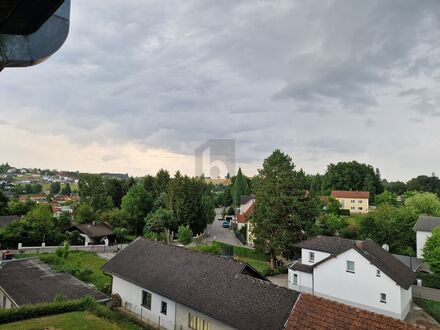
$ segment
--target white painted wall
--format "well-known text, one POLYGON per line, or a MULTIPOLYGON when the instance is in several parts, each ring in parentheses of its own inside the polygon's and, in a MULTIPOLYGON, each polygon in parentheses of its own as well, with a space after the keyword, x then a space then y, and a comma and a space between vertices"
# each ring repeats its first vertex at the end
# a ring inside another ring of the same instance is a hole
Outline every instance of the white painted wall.
POLYGON ((313 293, 313 275, 308 273, 298 271, 289 269, 288 272, 288 286, 289 288, 297 291, 309 293, 313 293), (294 284, 294 274, 298 274, 298 280, 297 284, 294 284))
POLYGON ((376 276, 377 268, 354 249, 350 249, 334 258, 315 267, 314 272, 314 290, 315 294, 357 307, 380 313, 401 319, 405 318, 406 314, 402 313, 411 301, 411 289, 403 294, 400 286, 381 271, 380 277, 376 276), (346 260, 355 261, 355 273, 346 272, 346 260), (380 293, 385 293, 387 296, 387 303, 380 302, 380 293))
POLYGON ((416 233, 417 257, 423 259, 423 249, 425 245, 426 241, 432 234, 432 232, 418 231, 416 233))
POLYGON ((188 326, 188 319, 189 315, 187 314, 195 315, 199 317, 204 320, 209 322, 209 330, 233 330, 233 328, 221 322, 206 315, 189 308, 181 304, 177 304, 176 309, 176 318, 177 330, 181 329, 180 327, 181 325, 183 330, 189 329, 188 326))
POLYGON ((150 290, 138 286, 116 276, 113 276, 112 292, 121 295, 123 307, 126 302, 130 304, 128 308, 140 315, 142 309, 142 314, 143 318, 150 318, 152 322, 158 323, 159 317, 161 326, 167 329, 173 330, 176 318, 176 304, 175 302, 155 293, 150 290), (152 293, 152 297, 151 310, 141 306, 142 304, 142 290, 152 293), (167 303, 167 316, 160 313, 162 300, 167 303))
POLYGON ((330 253, 306 249, 303 248, 301 252, 301 260, 302 264, 308 265, 312 265, 330 256, 330 253), (314 252, 315 256, 314 257, 314 262, 309 262, 309 252, 314 252))

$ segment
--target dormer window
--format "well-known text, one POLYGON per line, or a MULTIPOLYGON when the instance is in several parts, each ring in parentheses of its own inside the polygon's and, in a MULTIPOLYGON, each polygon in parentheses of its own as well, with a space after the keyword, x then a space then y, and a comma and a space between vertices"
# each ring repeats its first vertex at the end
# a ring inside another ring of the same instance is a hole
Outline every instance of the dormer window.
POLYGON ((314 252, 309 252, 309 261, 310 263, 314 263, 315 259, 315 256, 314 252))

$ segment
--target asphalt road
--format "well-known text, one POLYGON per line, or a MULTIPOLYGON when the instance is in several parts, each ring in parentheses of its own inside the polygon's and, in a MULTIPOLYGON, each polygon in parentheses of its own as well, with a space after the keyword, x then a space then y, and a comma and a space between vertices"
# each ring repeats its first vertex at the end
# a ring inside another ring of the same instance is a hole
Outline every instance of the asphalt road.
POLYGON ((233 231, 227 228, 222 228, 222 221, 218 220, 219 214, 220 216, 222 209, 220 208, 215 209, 216 213, 215 219, 213 223, 207 226, 205 231, 208 235, 208 237, 202 241, 209 243, 213 241, 217 241, 237 246, 244 246, 235 236, 233 231))

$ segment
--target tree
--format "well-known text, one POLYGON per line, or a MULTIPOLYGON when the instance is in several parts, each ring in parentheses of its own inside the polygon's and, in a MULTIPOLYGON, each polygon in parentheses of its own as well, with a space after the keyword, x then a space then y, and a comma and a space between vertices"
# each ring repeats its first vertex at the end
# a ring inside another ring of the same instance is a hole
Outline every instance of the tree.
POLYGON ((130 217, 124 210, 116 208, 114 208, 103 212, 99 214, 99 218, 100 222, 106 222, 112 226, 114 228, 125 228, 129 226, 130 222, 130 217))
POLYGON ((139 183, 131 188, 123 198, 121 205, 121 209, 129 215, 131 220, 130 228, 135 235, 142 231, 144 218, 152 211, 153 203, 153 199, 152 194, 145 189, 143 185, 139 183))
POLYGON ((83 223, 87 223, 91 222, 95 220, 95 214, 93 210, 89 204, 85 202, 81 202, 75 210, 74 212, 74 216, 75 222, 79 224, 83 223))
POLYGON ((182 176, 179 171, 178 171, 168 185, 166 196, 166 207, 173 211, 176 221, 176 225, 189 225, 193 233, 201 233, 206 228, 207 224, 212 222, 215 216, 214 209, 214 202, 210 187, 202 179, 190 178, 187 176, 182 176))
POLYGON ((440 179, 434 175, 431 176, 421 175, 408 181, 407 186, 407 190, 411 191, 428 192, 434 193, 438 195, 440 195, 440 179))
POLYGON ((9 201, 7 197, 0 191, 0 216, 2 215, 6 215, 8 212, 8 201, 9 201))
POLYGON ((163 169, 161 169, 157 172, 156 176, 155 185, 154 191, 155 189, 155 199, 157 199, 162 193, 166 192, 168 185, 171 180, 170 175, 168 171, 163 169))
POLYGON ((145 221, 144 233, 152 232, 159 233, 164 232, 167 228, 171 231, 175 231, 177 229, 175 219, 172 211, 163 208, 159 208, 146 216, 145 221))
POLYGON ((394 206, 398 206, 397 196, 393 193, 386 190, 382 193, 378 195, 376 195, 374 201, 376 205, 388 204, 394 206))
POLYGON ((30 200, 28 200, 24 203, 20 202, 16 200, 12 200, 8 202, 8 209, 7 213, 11 215, 16 215, 20 216, 25 214, 29 212, 36 204, 36 203, 30 200))
POLYGON ((433 230, 431 237, 428 238, 423 249, 423 256, 425 260, 430 266, 430 270, 436 274, 440 275, 440 227, 438 227, 433 230))
POLYGON ((375 195, 381 193, 384 189, 381 181, 380 174, 378 169, 374 170, 374 168, 370 165, 358 163, 357 161, 352 161, 350 162, 340 162, 336 164, 332 164, 328 165, 327 170, 323 178, 323 189, 328 193, 332 190, 346 190, 369 191, 371 200, 374 200, 375 195))
POLYGON ((339 232, 347 226, 347 222, 346 222, 345 218, 341 217, 336 214, 331 213, 329 214, 321 215, 318 221, 320 225, 323 234, 328 236, 332 236, 339 233, 339 232))
POLYGON ((181 244, 186 245, 190 244, 192 242, 193 234, 192 230, 190 228, 188 224, 187 226, 181 225, 178 229, 178 234, 177 232, 178 239, 181 244))
POLYGON ((404 182, 398 181, 392 182, 388 182, 385 180, 382 181, 384 187, 387 191, 391 192, 399 196, 403 195, 407 190, 407 186, 404 182))
POLYGON ((298 187, 297 174, 295 167, 290 157, 279 150, 275 150, 263 163, 263 168, 258 170, 258 174, 254 180, 254 189, 256 200, 253 216, 251 220, 253 228, 253 233, 256 248, 264 252, 270 256, 272 269, 274 268, 277 257, 283 254, 287 254, 291 252, 294 244, 304 238, 303 227, 308 227, 307 222, 314 223, 315 219, 308 214, 309 209, 308 200, 306 205, 301 205, 305 199, 305 192, 298 187))
POLYGON ((417 193, 410 197, 405 200, 405 205, 410 208, 414 210, 418 215, 422 214, 432 216, 440 216, 440 201, 438 197, 433 193, 423 192, 425 193, 417 193))
POLYGON ((79 174, 78 191, 82 202, 86 202, 91 207, 94 212, 102 211, 108 209, 109 205, 107 197, 108 196, 104 182, 103 178, 97 174, 79 174))
POLYGON ((247 182, 246 179, 242 173, 241 168, 239 168, 238 171, 237 175, 235 178, 232 190, 233 200, 233 205, 236 207, 240 206, 240 202, 241 196, 246 195, 250 193, 249 187, 247 182))
POLYGON ((34 242, 46 242, 46 240, 52 241, 53 235, 56 230, 55 225, 50 207, 47 205, 42 204, 38 204, 24 216, 22 221, 28 224, 30 228, 28 233, 28 237, 34 242))
POLYGON ((61 185, 60 182, 52 182, 50 185, 50 193, 54 195, 58 194, 59 193, 61 189, 61 185))
POLYGON ((400 208, 386 204, 382 204, 377 207, 376 210, 369 213, 360 218, 360 224, 359 228, 360 232, 360 238, 365 239, 369 238, 381 245, 387 243, 390 247, 390 251, 393 253, 404 254, 414 254, 415 249, 415 236, 412 229, 417 220, 418 216, 414 209, 405 206, 400 208))
POLYGON ((339 212, 341 208, 342 207, 340 202, 335 198, 333 196, 329 196, 326 211, 328 214, 339 215, 339 212))
POLYGON ((63 187, 61 191, 62 195, 65 195, 70 196, 72 192, 71 189, 71 188, 69 183, 66 183, 64 187, 63 187))
POLYGON ((32 193, 34 194, 38 194, 42 192, 43 188, 43 186, 41 184, 37 183, 38 184, 33 184, 31 187, 32 193))

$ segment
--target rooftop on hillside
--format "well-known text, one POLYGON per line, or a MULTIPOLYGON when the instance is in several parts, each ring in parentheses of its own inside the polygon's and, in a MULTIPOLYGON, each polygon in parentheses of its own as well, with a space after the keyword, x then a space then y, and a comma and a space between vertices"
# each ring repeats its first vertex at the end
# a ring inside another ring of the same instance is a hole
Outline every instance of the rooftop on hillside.
POLYGON ((367 191, 341 191, 333 190, 330 195, 336 198, 351 198, 364 199, 368 199, 369 197, 369 192, 367 191))

